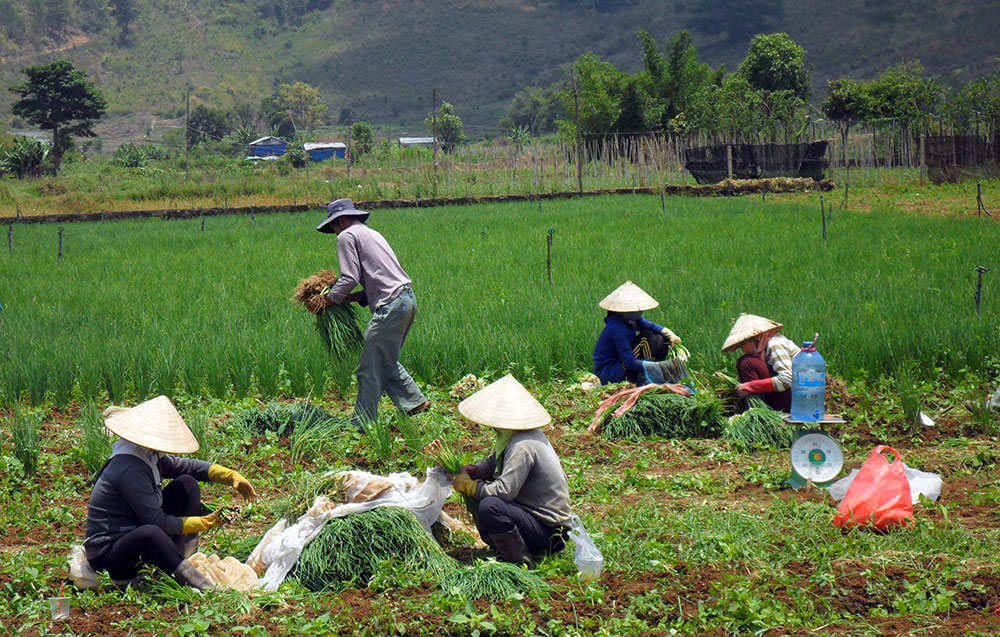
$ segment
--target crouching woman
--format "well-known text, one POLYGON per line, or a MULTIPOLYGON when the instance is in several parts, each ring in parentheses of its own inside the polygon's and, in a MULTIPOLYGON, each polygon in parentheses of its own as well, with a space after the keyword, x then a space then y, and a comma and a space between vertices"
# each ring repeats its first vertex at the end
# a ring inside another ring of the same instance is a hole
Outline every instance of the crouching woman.
POLYGON ((198 534, 221 523, 219 511, 203 516, 199 480, 231 485, 247 500, 257 497, 252 484, 235 471, 209 462, 170 455, 192 453, 198 450, 199 444, 169 399, 160 396, 129 409, 111 407, 105 411, 105 427, 120 438, 113 445, 111 456, 98 475, 89 503, 84 546, 88 563, 96 571, 107 571, 116 584, 123 585, 135 578, 143 565, 152 565, 173 576, 179 583, 203 590, 215 588, 187 559, 197 550, 198 534), (164 479, 171 480, 166 487, 161 487, 164 479))
POLYGON ((475 465, 468 465, 452 479, 454 488, 478 502, 477 525, 484 541, 496 551, 501 560, 534 568, 536 556, 559 552, 563 549, 572 514, 567 479, 557 454, 541 430, 551 419, 545 408, 510 374, 459 403, 458 410, 468 419, 495 430, 495 446, 491 453, 475 465))

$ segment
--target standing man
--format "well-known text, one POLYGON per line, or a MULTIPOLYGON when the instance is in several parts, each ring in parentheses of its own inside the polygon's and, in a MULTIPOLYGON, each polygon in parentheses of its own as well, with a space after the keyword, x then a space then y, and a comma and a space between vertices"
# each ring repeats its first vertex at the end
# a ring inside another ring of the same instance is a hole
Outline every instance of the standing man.
POLYGON ((382 394, 386 392, 397 406, 410 416, 428 410, 431 404, 399 361, 400 351, 416 315, 416 303, 410 278, 402 268, 394 252, 382 235, 365 224, 371 212, 356 209, 351 199, 343 198, 327 205, 327 218, 316 228, 320 233, 336 233, 340 275, 325 297, 332 304, 354 301, 370 308, 374 314, 367 327, 357 370, 358 392, 352 419, 353 424, 360 429, 377 418, 378 406, 382 394), (351 292, 359 284, 362 290, 351 292))

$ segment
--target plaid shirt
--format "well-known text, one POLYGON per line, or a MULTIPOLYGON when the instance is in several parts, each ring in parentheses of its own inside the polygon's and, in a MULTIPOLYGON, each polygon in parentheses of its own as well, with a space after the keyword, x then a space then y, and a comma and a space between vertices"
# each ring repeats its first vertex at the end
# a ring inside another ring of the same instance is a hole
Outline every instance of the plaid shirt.
POLYGON ((769 340, 766 346, 766 361, 775 374, 772 378, 775 392, 782 392, 787 390, 791 387, 792 377, 792 359, 801 350, 792 341, 780 334, 775 334, 769 340))

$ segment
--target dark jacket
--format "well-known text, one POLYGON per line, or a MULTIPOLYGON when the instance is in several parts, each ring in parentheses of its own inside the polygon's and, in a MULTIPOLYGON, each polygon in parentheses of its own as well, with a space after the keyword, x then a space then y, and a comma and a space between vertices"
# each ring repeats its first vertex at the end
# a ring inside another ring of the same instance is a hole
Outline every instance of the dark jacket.
POLYGON ((626 379, 626 374, 637 375, 643 371, 642 362, 635 358, 633 351, 636 344, 638 331, 651 331, 657 333, 662 331, 663 327, 642 317, 633 324, 628 323, 620 314, 610 313, 604 318, 605 326, 597 340, 593 354, 594 374, 598 376, 602 384, 621 382, 626 379))
MULTIPOLYGON (((135 456, 124 454, 114 456, 106 465, 96 482, 89 502, 85 546, 88 560, 92 560, 108 551, 119 537, 140 526, 153 525, 162 529, 169 535, 180 535, 183 524, 181 518, 164 513, 162 506, 163 500, 161 484, 155 483, 151 467, 135 456)), ((209 462, 194 459, 163 455, 157 463, 162 479, 172 479, 182 475, 190 475, 200 481, 208 481, 209 462)))

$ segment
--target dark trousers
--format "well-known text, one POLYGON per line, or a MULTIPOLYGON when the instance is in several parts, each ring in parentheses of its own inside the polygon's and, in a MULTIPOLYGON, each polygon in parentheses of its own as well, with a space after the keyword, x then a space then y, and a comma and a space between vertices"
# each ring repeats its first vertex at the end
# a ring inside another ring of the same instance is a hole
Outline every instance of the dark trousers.
MULTIPOLYGON (((183 558, 176 543, 176 536, 170 536, 162 529, 153 525, 143 525, 126 533, 115 541, 110 550, 90 562, 94 570, 106 570, 113 580, 127 580, 135 577, 144 564, 149 564, 157 567, 167 573, 172 573, 179 565, 183 558)), ((173 480, 163 490, 163 511, 170 515, 185 517, 200 514, 200 489, 196 479, 188 475, 183 475, 173 480)))
POLYGON ((557 553, 565 547, 565 530, 561 527, 549 527, 541 522, 525 508, 513 502, 507 502, 496 496, 488 496, 479 501, 477 526, 484 541, 491 544, 491 536, 509 532, 516 528, 520 533, 528 549, 534 554, 557 553))
MULTIPOLYGON (((736 368, 739 381, 743 383, 773 377, 774 373, 769 367, 764 359, 755 354, 745 354, 737 360, 736 368)), ((775 411, 789 412, 791 404, 791 393, 790 389, 783 392, 770 392, 756 395, 775 411)), ((748 402, 746 398, 741 398, 737 405, 737 411, 742 414, 748 407, 748 402)))

